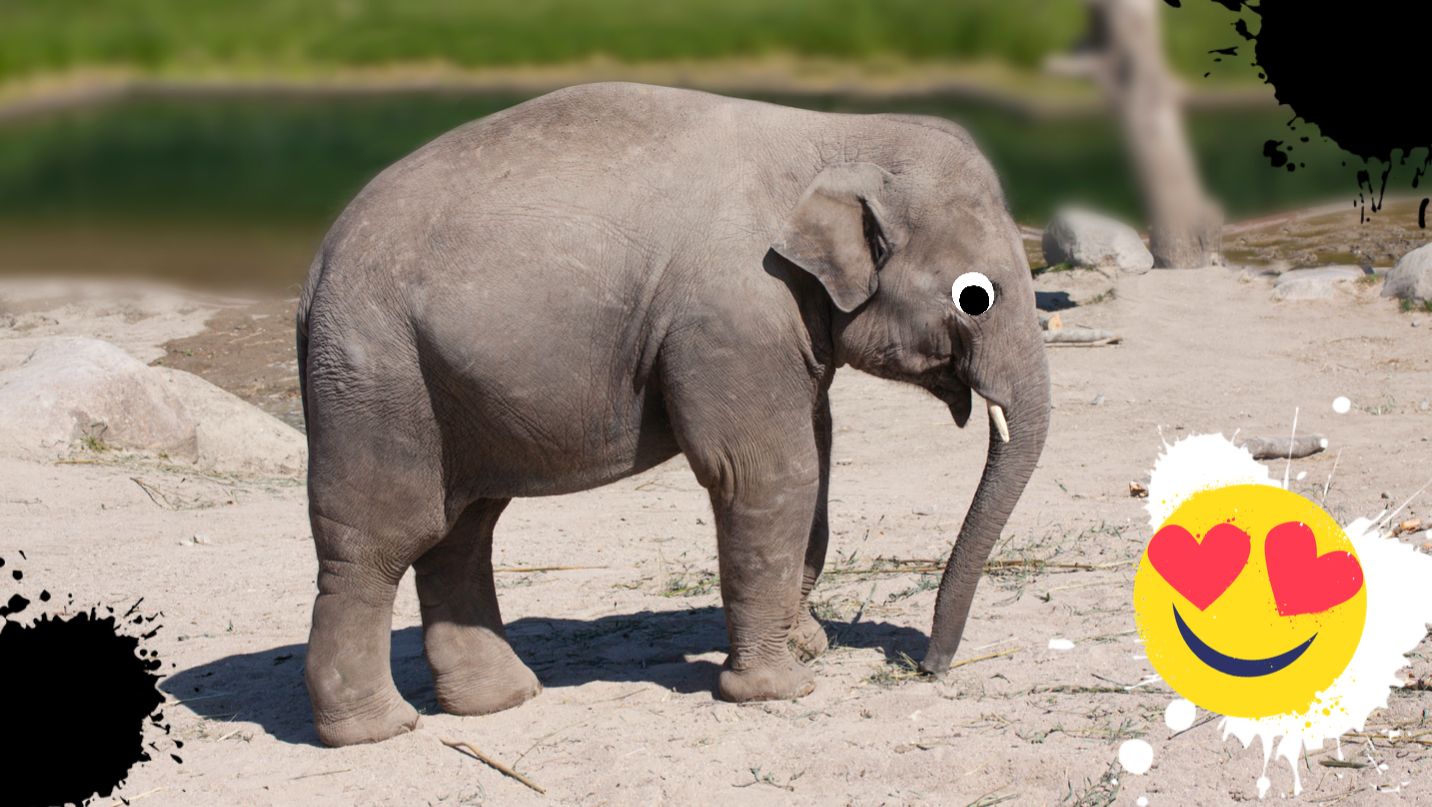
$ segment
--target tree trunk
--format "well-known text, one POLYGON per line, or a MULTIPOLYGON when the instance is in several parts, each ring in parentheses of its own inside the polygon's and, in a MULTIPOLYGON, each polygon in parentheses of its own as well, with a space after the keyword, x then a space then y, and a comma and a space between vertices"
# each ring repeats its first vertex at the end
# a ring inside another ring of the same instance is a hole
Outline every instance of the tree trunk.
POLYGON ((1150 249, 1157 268, 1198 268, 1220 262, 1222 214, 1205 195, 1184 132, 1180 89, 1166 69, 1156 0, 1085 0, 1093 16, 1094 33, 1092 45, 1100 49, 1092 63, 1093 73, 1116 112, 1138 181, 1150 227, 1150 249))

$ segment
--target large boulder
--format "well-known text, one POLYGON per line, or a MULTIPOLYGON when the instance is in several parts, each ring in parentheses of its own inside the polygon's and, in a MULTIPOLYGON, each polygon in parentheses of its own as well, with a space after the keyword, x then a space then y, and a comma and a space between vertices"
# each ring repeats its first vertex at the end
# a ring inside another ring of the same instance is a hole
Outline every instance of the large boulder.
POLYGON ((1079 208, 1067 208, 1058 212, 1045 228, 1042 239, 1043 254, 1048 265, 1068 264, 1075 268, 1095 269, 1114 279, 1119 273, 1142 274, 1153 267, 1154 259, 1133 228, 1128 225, 1108 217, 1079 208))
POLYGON ((100 340, 62 336, 42 343, 18 368, 0 374, 0 453, 34 459, 57 459, 86 448, 102 446, 164 453, 171 461, 193 464, 201 470, 269 475, 299 475, 306 467, 306 440, 297 430, 194 375, 167 368, 147 366, 116 346, 100 340))
POLYGON ((1274 299, 1289 300, 1325 299, 1334 297, 1337 285, 1360 279, 1366 275, 1360 267, 1338 266, 1324 266, 1292 270, 1282 274, 1276 279, 1273 295, 1274 299))
POLYGON ((1409 302, 1420 305, 1432 299, 1432 243, 1428 243, 1403 255, 1386 275, 1382 292, 1382 297, 1398 297, 1409 302))

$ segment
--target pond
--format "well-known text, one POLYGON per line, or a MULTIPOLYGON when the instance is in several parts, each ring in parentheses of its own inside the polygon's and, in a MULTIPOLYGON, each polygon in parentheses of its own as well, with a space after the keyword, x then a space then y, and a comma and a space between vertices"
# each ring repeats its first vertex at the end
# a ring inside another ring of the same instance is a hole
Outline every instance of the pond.
MULTIPOLYGON (((141 276, 216 288, 277 290, 300 284, 322 234, 354 194, 382 168, 434 137, 462 123, 521 102, 526 97, 429 93, 335 97, 228 97, 148 99, 48 115, 0 125, 0 274, 52 273, 141 276)), ((908 112, 943 116, 965 125, 999 172, 1016 219, 1040 227, 1061 203, 1078 200, 1139 224, 1137 195, 1115 124, 1105 116, 1037 120, 993 105, 931 97, 877 100, 803 96, 762 98, 789 105, 840 112, 908 112)), ((1266 139, 1291 140, 1285 110, 1199 112, 1190 116, 1189 133, 1210 189, 1223 203, 1229 220, 1356 197, 1355 169, 1336 148, 1322 143, 1296 144, 1305 167, 1293 173, 1273 169, 1261 150, 1266 139)))

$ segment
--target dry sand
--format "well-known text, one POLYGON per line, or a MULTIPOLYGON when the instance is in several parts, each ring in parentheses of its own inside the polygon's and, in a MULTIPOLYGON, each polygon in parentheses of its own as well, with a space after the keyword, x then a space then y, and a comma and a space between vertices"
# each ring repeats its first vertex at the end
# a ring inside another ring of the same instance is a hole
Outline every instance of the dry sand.
MULTIPOLYGON (((937 559, 947 553, 977 483, 984 456, 984 429, 956 429, 944 406, 922 392, 842 370, 832 391, 835 425, 829 572, 813 595, 833 648, 815 662, 817 690, 798 701, 732 705, 712 696, 726 641, 714 575, 715 547, 708 501, 681 459, 620 483, 578 495, 515 501, 498 527, 497 566, 581 568, 500 573, 501 600, 514 647, 546 686, 534 701, 495 716, 462 719, 438 712, 421 650, 418 604, 408 581, 394 606, 393 668, 400 691, 425 713, 416 732, 376 745, 331 750, 317 743, 302 674, 316 568, 301 481, 213 477, 102 452, 89 463, 48 465, 0 460, 0 557, 28 556, 17 591, 74 594, 75 602, 162 612, 160 633, 145 644, 161 655, 171 734, 149 731, 161 754, 137 768, 117 795, 150 807, 166 805, 710 804, 995 805, 1219 805, 1256 798, 1263 750, 1223 739, 1214 721, 1172 738, 1162 713, 1174 696, 1162 682, 1132 688, 1153 672, 1136 637, 1131 598, 1134 565, 1152 531, 1141 499, 1129 498, 1129 482, 1146 476, 1165 440, 1200 432, 1283 437, 1293 426, 1329 437, 1328 451, 1292 462, 1293 489, 1318 500, 1336 462, 1325 506, 1343 522, 1409 496, 1431 477, 1432 314, 1402 312, 1373 285, 1353 284, 1333 301, 1273 302, 1269 277, 1222 267, 1121 278, 1114 295, 1063 312, 1064 323, 1116 330, 1125 338, 1117 347, 1049 349, 1055 403, 1048 445, 993 560, 1088 564, 1085 569, 1006 568, 983 579, 955 668, 939 682, 914 677, 906 658, 923 654, 939 575, 888 568, 887 560, 937 559), (466 741, 548 789, 545 797, 439 741, 466 741), (1115 763, 1120 742, 1137 736, 1155 748, 1148 775, 1125 774, 1115 763), (1338 416, 1329 406, 1337 395, 1352 399, 1352 412, 1338 416), (1073 650, 1049 650, 1051 638, 1071 639, 1073 650), (166 494, 155 500, 133 477, 166 494)), ((6 284, 14 325, 0 329, 1 370, 51 333, 104 335, 142 358, 194 370, 271 411, 292 413, 291 301, 181 300, 125 309, 123 303, 45 307, 45 296, 6 284)), ((1432 766, 1422 733, 1429 692, 1415 683, 1393 692, 1351 754, 1387 764, 1351 770, 1301 762, 1305 804, 1432 804, 1432 766)), ((1409 681, 1432 675, 1432 642, 1424 641, 1413 655, 1409 681)), ((1287 762, 1268 765, 1272 800, 1292 792, 1287 762)), ((1038 278, 1043 292, 1076 287, 1076 278, 1053 272, 1038 278)), ((84 725, 75 725, 69 764, 84 764, 84 725)), ((1432 515, 1432 494, 1411 503, 1415 516, 1432 515)))

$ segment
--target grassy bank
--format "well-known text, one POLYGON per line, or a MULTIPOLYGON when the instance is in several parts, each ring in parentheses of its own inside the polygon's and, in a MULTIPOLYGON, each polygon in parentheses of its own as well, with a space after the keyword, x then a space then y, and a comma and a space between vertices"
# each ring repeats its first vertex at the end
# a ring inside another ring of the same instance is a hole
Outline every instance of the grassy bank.
MULTIPOLYGON (((96 68, 129 68, 156 75, 274 72, 308 75, 315 72, 400 64, 442 63, 470 69, 506 65, 559 64, 603 56, 625 62, 767 56, 775 54, 868 61, 886 58, 921 61, 996 59, 1018 67, 1035 68, 1047 54, 1067 50, 1086 30, 1086 14, 1081 0, 827 0, 603 0, 229 0, 0 0, 0 83, 27 77, 96 68)), ((1160 3, 1171 60, 1184 74, 1200 76, 1214 66, 1206 50, 1238 43, 1229 25, 1235 16, 1212 2, 1172 9, 1160 3)))

